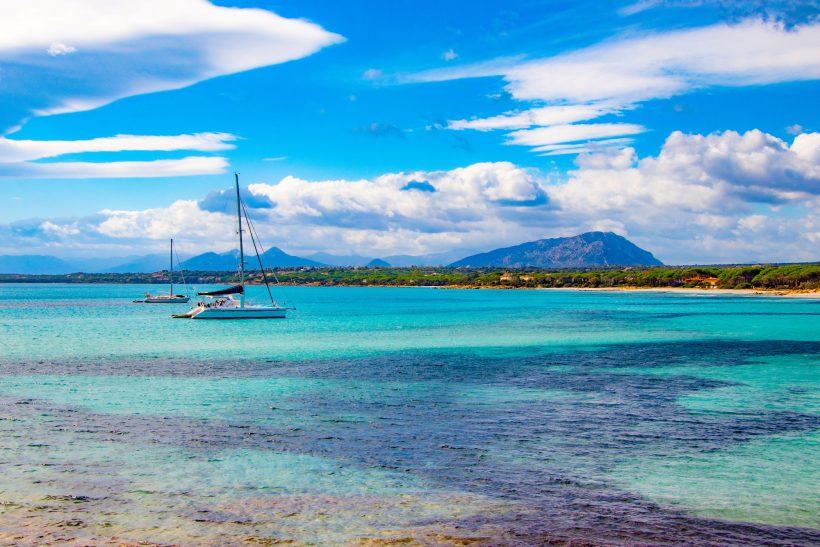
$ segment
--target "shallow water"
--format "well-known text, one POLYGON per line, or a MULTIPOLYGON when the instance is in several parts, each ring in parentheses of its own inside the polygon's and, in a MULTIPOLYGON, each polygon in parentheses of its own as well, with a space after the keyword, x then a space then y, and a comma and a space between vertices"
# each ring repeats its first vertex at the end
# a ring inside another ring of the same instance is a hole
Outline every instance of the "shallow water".
POLYGON ((581 544, 815 544, 820 541, 820 417, 820 301, 783 298, 685 294, 351 288, 282 288, 283 296, 296 308, 287 320, 214 322, 169 319, 186 306, 130 304, 150 287, 110 285, 0 285, 0 543, 119 541, 192 544, 375 544, 402 541, 426 544, 541 544, 571 540, 581 544))

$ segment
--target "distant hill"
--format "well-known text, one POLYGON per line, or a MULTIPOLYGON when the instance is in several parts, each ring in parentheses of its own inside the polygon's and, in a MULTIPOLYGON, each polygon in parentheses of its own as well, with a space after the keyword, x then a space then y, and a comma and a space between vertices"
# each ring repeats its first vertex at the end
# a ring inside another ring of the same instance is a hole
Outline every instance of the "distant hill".
POLYGON ((390 264, 384 260, 376 258, 367 263, 367 267, 375 267, 386 268, 391 266, 391 264, 390 264))
POLYGON ((371 257, 367 257, 356 255, 335 255, 328 253, 320 252, 309 255, 305 258, 327 265, 344 267, 349 266, 365 266, 374 259, 371 257))
POLYGON ((467 250, 458 250, 446 252, 423 255, 394 255, 385 257, 382 259, 394 267, 427 266, 444 266, 460 258, 473 251, 467 250))
MULTIPOLYGON (((200 271, 232 271, 237 269, 238 252, 234 251, 219 254, 212 252, 207 252, 193 257, 180 263, 180 268, 185 270, 200 271)), ((288 267, 320 267, 326 264, 312 260, 288 254, 277 247, 273 247, 261 255, 265 268, 288 267)), ((255 256, 245 255, 246 269, 259 269, 255 256)))
POLYGON ((206 252, 183 261, 180 264, 180 269, 184 270, 205 271, 230 271, 237 269, 237 257, 231 252, 218 254, 214 252, 206 252))
POLYGON ((383 257, 368 257, 357 255, 335 255, 328 253, 315 253, 306 257, 326 265, 346 267, 356 267, 369 266, 375 261, 380 261, 377 265, 381 267, 442 266, 476 251, 462 250, 423 255, 394 255, 383 257))
POLYGON ((572 237, 544 239, 473 255, 454 262, 449 266, 456 267, 558 268, 606 266, 618 265, 622 266, 637 265, 654 266, 663 265, 651 253, 638 247, 627 239, 611 232, 589 232, 572 237))
MULTIPOLYGON (((288 254, 277 247, 272 247, 262 255, 262 260, 265 267, 321 267, 326 266, 326 264, 313 260, 288 254)), ((246 256, 246 264, 252 269, 259 266, 255 261, 255 256, 246 256)))
POLYGON ((113 273, 136 273, 155 272, 168 269, 169 265, 169 258, 168 254, 150 254, 136 258, 124 263, 113 266, 105 267, 97 269, 98 272, 113 273))
POLYGON ((77 272, 78 268, 74 265, 64 260, 52 256, 44 255, 0 255, 0 273, 25 274, 64 274, 77 272))

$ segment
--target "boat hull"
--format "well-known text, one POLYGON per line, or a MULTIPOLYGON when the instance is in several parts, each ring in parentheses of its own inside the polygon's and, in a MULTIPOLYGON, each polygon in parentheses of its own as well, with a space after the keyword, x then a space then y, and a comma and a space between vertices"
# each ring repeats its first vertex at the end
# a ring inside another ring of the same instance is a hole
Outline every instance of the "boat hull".
POLYGON ((148 296, 141 302, 146 303, 156 304, 165 303, 185 303, 189 302, 190 298, 183 296, 179 297, 175 296, 174 297, 164 296, 148 296))
POLYGON ((287 309, 282 307, 270 307, 261 306, 257 307, 199 307, 192 310, 186 315, 192 319, 230 320, 231 319, 281 319, 286 318, 287 309))

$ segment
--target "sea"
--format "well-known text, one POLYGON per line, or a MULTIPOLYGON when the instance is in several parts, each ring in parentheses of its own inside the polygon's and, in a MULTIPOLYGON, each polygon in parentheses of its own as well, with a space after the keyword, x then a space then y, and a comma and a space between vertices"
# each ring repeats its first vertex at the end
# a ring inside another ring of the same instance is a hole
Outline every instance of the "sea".
MULTIPOLYGON (((362 545, 819 545, 820 529, 820 299, 700 293, 401 288, 277 287, 274 296, 293 308, 285 320, 203 321, 170 318, 187 306, 131 303, 158 285, 4 284, 0 286, 0 544, 362 545)), ((266 300, 265 287, 250 287, 248 299, 266 300)))

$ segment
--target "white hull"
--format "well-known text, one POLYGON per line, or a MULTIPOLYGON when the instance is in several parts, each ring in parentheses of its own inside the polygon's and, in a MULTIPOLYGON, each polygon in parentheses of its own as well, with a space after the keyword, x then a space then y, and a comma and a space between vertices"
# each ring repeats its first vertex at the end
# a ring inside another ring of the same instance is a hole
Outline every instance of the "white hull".
POLYGON ((282 307, 260 306, 234 307, 204 307, 200 306, 191 310, 183 316, 194 319, 261 319, 286 318, 286 313, 287 309, 282 307))
POLYGON ((170 296, 149 296, 144 297, 146 298, 141 302, 148 303, 186 303, 190 300, 188 297, 180 295, 170 296))

